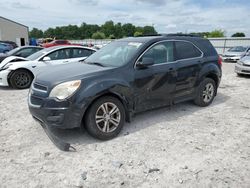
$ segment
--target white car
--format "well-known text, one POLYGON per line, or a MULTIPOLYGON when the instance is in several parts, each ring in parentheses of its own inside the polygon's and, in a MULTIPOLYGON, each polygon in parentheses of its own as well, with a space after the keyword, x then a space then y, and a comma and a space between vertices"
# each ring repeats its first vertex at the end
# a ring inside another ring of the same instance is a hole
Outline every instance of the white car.
POLYGON ((10 86, 17 89, 22 89, 29 88, 34 78, 41 69, 41 67, 45 67, 65 64, 78 61, 82 61, 95 52, 97 50, 89 48, 80 46, 58 46, 44 49, 26 58, 11 56, 3 60, 0 64, 0 86, 10 86))
POLYGON ((250 51, 250 47, 248 46, 235 46, 237 47, 233 47, 231 48, 222 55, 222 60, 225 62, 229 61, 234 62, 236 62, 247 53, 250 51))
POLYGON ((245 56, 238 61, 235 66, 235 72, 236 72, 238 76, 246 75, 250 75, 250 52, 248 52, 245 56))

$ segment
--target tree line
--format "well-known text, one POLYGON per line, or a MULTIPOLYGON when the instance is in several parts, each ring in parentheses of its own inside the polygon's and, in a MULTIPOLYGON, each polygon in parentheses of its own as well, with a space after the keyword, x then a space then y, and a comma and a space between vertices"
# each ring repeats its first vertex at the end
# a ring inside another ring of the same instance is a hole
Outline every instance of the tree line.
MULTIPOLYGON (((201 37, 210 38, 215 38, 226 37, 226 36, 225 32, 226 33, 224 30, 216 29, 218 30, 214 30, 210 32, 206 32, 190 33, 191 34, 196 35, 201 37)), ((233 35, 230 36, 233 37, 245 37, 245 34, 241 32, 236 32, 238 33, 234 33, 233 35)))
MULTIPOLYGON (((115 23, 112 21, 107 21, 102 25, 82 23, 80 26, 75 25, 71 25, 52 28, 48 28, 47 30, 43 31, 37 28, 33 28, 29 33, 29 38, 46 38, 67 39, 71 40, 92 39, 120 39, 118 38, 137 36, 154 35, 158 33, 153 26, 143 26, 145 27, 136 26, 130 23, 123 24, 119 23, 115 23)), ((208 32, 188 33, 202 37, 210 38, 221 37, 225 37, 225 30, 213 30, 215 31, 208 32)), ((245 37, 245 33, 238 32, 234 34, 233 33, 232 37, 245 37)))
POLYGON ((67 39, 71 40, 76 39, 74 40, 81 39, 91 39, 89 38, 98 39, 116 39, 126 37, 145 35, 151 35, 158 34, 153 26, 146 26, 142 27, 136 26, 130 23, 123 24, 119 23, 115 23, 112 21, 107 21, 102 25, 100 26, 96 24, 90 24, 82 23, 81 26, 73 25, 64 26, 52 28, 48 28, 47 30, 43 31, 37 28, 33 28, 29 33, 29 37, 32 38, 48 38, 50 37, 60 39, 67 39))

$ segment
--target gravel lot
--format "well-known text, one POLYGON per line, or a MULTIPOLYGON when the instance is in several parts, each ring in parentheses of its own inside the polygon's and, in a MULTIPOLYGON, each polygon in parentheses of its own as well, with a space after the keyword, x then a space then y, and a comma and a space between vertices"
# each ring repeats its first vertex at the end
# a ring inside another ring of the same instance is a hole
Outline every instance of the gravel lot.
POLYGON ((250 187, 250 77, 237 77, 233 70, 235 64, 223 64, 223 79, 216 98, 211 106, 204 108, 197 107, 190 102, 176 105, 172 109, 166 108, 151 111, 137 115, 130 123, 126 124, 118 138, 109 141, 103 142, 94 139, 77 129, 58 132, 63 138, 73 144, 78 152, 61 152, 51 142, 39 124, 32 119, 28 111, 27 102, 27 96, 28 90, 19 91, 6 88, 0 88, 0 167, 0 187, 105 187, 144 187, 250 187))

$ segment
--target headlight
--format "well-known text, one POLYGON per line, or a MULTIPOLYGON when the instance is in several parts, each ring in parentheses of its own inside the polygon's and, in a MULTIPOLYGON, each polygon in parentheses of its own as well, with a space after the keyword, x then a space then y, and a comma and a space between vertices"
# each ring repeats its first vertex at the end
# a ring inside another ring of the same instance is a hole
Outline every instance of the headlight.
POLYGON ((74 80, 76 81, 71 81, 63 83, 60 84, 54 87, 50 93, 49 97, 53 98, 54 97, 60 99, 58 100, 63 100, 73 95, 77 90, 80 86, 81 84, 81 80, 74 80))

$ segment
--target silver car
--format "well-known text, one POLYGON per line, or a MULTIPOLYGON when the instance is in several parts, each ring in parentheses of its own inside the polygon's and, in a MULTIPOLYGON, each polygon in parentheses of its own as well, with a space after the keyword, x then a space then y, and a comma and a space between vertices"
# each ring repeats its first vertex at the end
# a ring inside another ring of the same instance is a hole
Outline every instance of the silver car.
POLYGON ((248 52, 250 51, 250 46, 235 46, 237 47, 233 47, 231 48, 222 55, 222 59, 223 61, 227 61, 236 62, 248 52))
POLYGON ((240 76, 244 74, 246 75, 250 75, 250 50, 244 57, 237 61, 237 62, 235 66, 235 72, 240 76))

